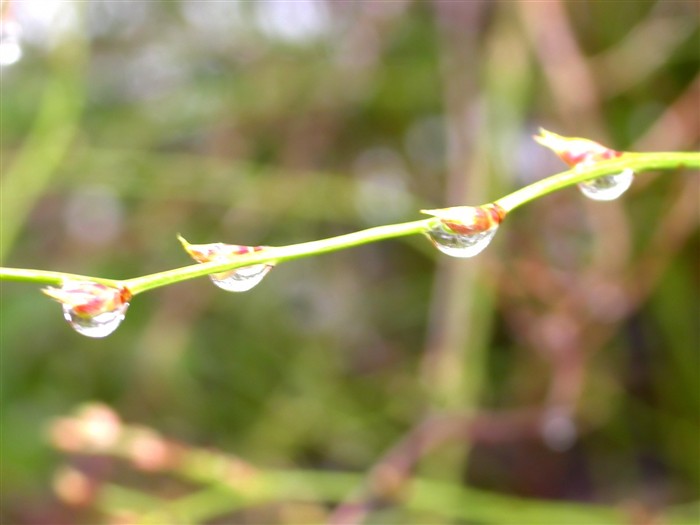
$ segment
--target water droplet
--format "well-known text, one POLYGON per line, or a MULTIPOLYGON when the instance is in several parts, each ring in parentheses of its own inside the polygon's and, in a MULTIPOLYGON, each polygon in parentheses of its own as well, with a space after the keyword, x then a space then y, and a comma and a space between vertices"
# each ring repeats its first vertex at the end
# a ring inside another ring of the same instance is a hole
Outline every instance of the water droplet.
MULTIPOLYGON (((267 247, 261 246, 251 246, 233 245, 222 243, 198 244, 191 244, 181 236, 177 235, 179 240, 189 255, 199 263, 214 262, 232 262, 238 256, 261 251, 267 247)), ((216 273, 209 276, 214 284, 224 290, 234 292, 244 292, 251 289, 261 282, 275 264, 266 263, 237 268, 230 271, 216 273)))
POLYGON ((495 202, 476 207, 468 206, 461 206, 432 210, 421 210, 421 212, 436 217, 440 221, 426 233, 438 249, 444 253, 453 257, 466 258, 475 256, 485 249, 494 237, 499 225, 506 216, 505 210, 495 202))
POLYGON ((114 310, 105 312, 92 316, 79 315, 69 304, 63 304, 63 315, 67 322, 80 334, 88 337, 97 338, 105 337, 115 331, 124 319, 129 303, 125 302, 114 310))
POLYGON ((227 291, 236 292, 244 292, 251 289, 261 282, 273 266, 266 264, 261 264, 236 269, 229 272, 213 274, 209 276, 213 283, 220 288, 227 291))
POLYGON ((634 172, 630 169, 626 169, 619 173, 612 175, 606 175, 593 180, 581 183, 578 185, 581 192, 587 197, 593 200, 600 201, 611 201, 616 199, 629 189, 634 179, 634 172))
POLYGON ((11 21, 2 21, 2 24, 0 28, 0 66, 7 66, 15 63, 22 57, 22 51, 19 40, 20 26, 15 22, 11 21))
POLYGON ((477 255, 487 247, 493 238, 499 226, 495 226, 490 229, 481 232, 466 234, 456 233, 449 231, 444 225, 439 225, 428 232, 428 236, 437 248, 442 252, 452 257, 467 258, 477 255))
POLYGON ((125 286, 117 287, 89 281, 74 281, 66 280, 60 288, 49 287, 41 290, 48 296, 62 304, 64 318, 81 335, 97 338, 105 337, 113 332, 123 320, 132 295, 129 289, 125 286))

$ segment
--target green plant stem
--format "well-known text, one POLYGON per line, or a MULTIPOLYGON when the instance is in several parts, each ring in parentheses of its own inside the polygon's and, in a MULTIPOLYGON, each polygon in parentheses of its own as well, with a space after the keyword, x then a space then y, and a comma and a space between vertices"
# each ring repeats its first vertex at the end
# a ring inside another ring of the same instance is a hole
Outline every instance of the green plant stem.
POLYGON ((233 262, 211 262, 198 264, 136 278, 123 283, 135 294, 158 287, 192 278, 262 263, 274 263, 341 250, 377 241, 422 233, 431 228, 438 221, 432 218, 409 222, 381 226, 330 238, 281 247, 271 247, 262 251, 242 255, 233 262))
POLYGON ((61 285, 65 280, 78 281, 85 281, 96 282, 115 287, 119 287, 121 282, 117 280, 98 277, 89 276, 53 271, 18 268, 0 268, 0 280, 32 282, 51 285, 61 285))
MULTIPOLYGON (((256 264, 275 263, 321 254, 388 239, 424 233, 437 225, 439 221, 436 217, 421 220, 375 227, 335 237, 280 247, 271 247, 264 250, 239 256, 235 261, 196 264, 125 280, 118 280, 41 270, 9 268, 0 268, 0 280, 25 281, 46 284, 60 284, 65 280, 93 281, 116 287, 127 286, 133 295, 163 286, 215 273, 220 273, 256 264)), ((653 170, 670 170, 683 168, 700 169, 700 153, 689 153, 663 152, 659 153, 627 153, 616 159, 598 162, 593 165, 572 169, 541 180, 494 201, 507 212, 555 191, 606 175, 616 174, 625 169, 632 169, 636 173, 653 170)))
POLYGON ((684 168, 700 169, 700 153, 670 152, 657 153, 625 153, 617 159, 597 162, 593 165, 582 166, 554 175, 531 184, 495 201, 508 213, 512 210, 526 203, 561 189, 603 176, 615 174, 627 169, 631 169, 636 173, 653 170, 668 170, 684 168))
MULTIPOLYGON (((139 513, 143 523, 161 523, 168 520, 178 519, 190 523, 200 523, 248 508, 278 502, 292 501, 322 504, 329 502, 336 503, 342 501, 362 479, 361 474, 344 472, 294 471, 261 471, 253 481, 256 489, 248 494, 218 479, 203 480, 207 487, 186 496, 167 501, 130 488, 114 485, 104 485, 98 496, 99 507, 109 512, 118 509, 139 513)), ((395 506, 409 512, 422 513, 458 520, 476 521, 495 524, 524 523, 587 525, 591 523, 619 524, 626 523, 624 511, 612 506, 515 498, 434 480, 416 477, 411 480, 411 489, 395 506)))

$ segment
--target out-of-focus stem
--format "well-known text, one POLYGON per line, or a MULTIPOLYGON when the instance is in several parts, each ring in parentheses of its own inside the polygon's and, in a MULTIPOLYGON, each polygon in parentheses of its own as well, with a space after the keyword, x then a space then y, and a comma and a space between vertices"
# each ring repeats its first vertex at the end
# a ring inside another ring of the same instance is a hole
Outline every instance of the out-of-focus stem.
MULTIPOLYGON (((69 148, 76 134, 84 100, 84 77, 86 54, 86 46, 81 32, 77 30, 56 46, 51 56, 51 68, 54 72, 47 82, 46 88, 41 100, 35 121, 21 148, 0 180, 0 198, 2 202, 0 209, 0 262, 5 260, 21 230, 23 223, 69 148)), ((10 2, 2 3, 10 10, 10 2)))

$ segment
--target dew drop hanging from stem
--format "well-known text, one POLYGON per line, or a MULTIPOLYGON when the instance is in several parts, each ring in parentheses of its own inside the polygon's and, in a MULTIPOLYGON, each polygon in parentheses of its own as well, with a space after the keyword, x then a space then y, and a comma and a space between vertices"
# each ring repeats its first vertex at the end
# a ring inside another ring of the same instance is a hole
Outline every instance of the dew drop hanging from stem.
POLYGON ((228 272, 213 274, 209 276, 212 282, 221 289, 232 292, 244 292, 253 288, 262 281, 273 266, 268 264, 260 264, 236 269, 228 272))
POLYGON ((585 182, 579 183, 578 186, 582 194, 590 199, 598 201, 611 201, 616 199, 626 192, 630 187, 634 179, 634 172, 630 169, 625 169, 620 173, 611 175, 607 175, 585 182))
POLYGON ((45 294, 61 303, 64 318, 76 332, 87 337, 100 338, 107 336, 116 330, 124 319, 131 297, 130 291, 124 287, 120 289, 94 282, 72 281, 67 281, 59 288, 50 287, 42 290, 45 294))
POLYGON ((489 245, 496 233, 499 225, 505 216, 505 211, 496 204, 489 204, 477 207, 465 206, 433 210, 422 210, 422 212, 436 217, 441 220, 426 233, 435 246, 442 252, 453 257, 464 258, 472 257, 480 253, 489 245))
POLYGON ((65 319, 76 332, 82 335, 93 338, 101 338, 109 335, 116 330, 124 319, 129 303, 124 303, 115 310, 102 313, 92 317, 84 317, 78 314, 67 305, 63 304, 63 314, 65 319))
MULTIPOLYGON (((244 292, 251 289, 261 282, 274 265, 270 263, 264 263, 238 268, 228 271, 209 275, 212 282, 218 287, 226 291, 235 292, 244 292)), ((263 250, 265 247, 259 246, 253 247, 220 243, 198 244, 191 244, 181 236, 177 236, 181 243, 190 256, 199 263, 218 262, 222 263, 235 261, 238 256, 263 250)))

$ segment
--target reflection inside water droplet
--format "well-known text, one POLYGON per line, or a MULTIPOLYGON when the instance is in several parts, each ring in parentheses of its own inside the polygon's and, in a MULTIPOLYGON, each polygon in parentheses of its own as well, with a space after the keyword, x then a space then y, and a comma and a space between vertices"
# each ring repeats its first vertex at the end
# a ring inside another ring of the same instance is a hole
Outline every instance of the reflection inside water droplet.
POLYGON ((129 303, 125 302, 116 309, 93 316, 87 316, 76 313, 75 310, 66 304, 62 305, 64 317, 75 331, 80 334, 88 337, 97 338, 105 337, 115 331, 124 319, 129 303))
POLYGON ((607 175, 585 182, 578 184, 579 188, 583 195, 593 200, 602 201, 611 201, 616 199, 628 190, 632 183, 634 178, 634 172, 630 169, 625 169, 620 173, 612 175, 607 175))
POLYGON ((210 278, 215 285, 224 290, 234 292, 244 292, 251 289, 261 282, 273 266, 266 264, 260 264, 236 269, 230 272, 220 273, 210 275, 210 278))
POLYGON ((489 245, 499 226, 494 226, 487 230, 480 232, 469 234, 454 233, 441 224, 426 233, 437 248, 442 252, 452 257, 465 258, 473 257, 481 252, 489 245))

